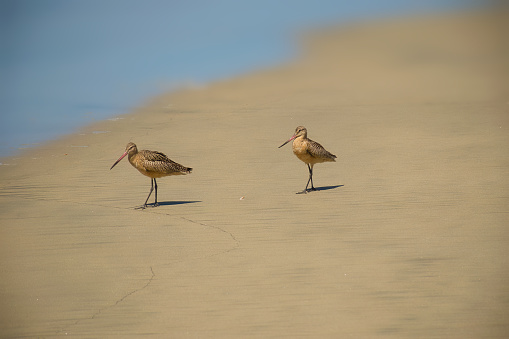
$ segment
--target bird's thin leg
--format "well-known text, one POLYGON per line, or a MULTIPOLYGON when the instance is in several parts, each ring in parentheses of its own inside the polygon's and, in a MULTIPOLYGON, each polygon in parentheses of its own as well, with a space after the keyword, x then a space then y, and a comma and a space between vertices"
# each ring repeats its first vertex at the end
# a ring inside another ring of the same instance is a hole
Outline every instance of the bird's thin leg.
POLYGON ((309 184, 312 180, 312 172, 311 167, 307 164, 309 172, 309 176, 308 181, 304 190, 300 192, 296 193, 298 194, 307 193, 308 191, 308 186, 309 184))
POLYGON ((145 208, 147 207, 147 203, 150 196, 151 195, 154 188, 154 180, 156 180, 151 178, 151 188, 148 196, 143 206, 145 208))
POLYGON ((307 164, 309 172, 309 176, 308 181, 306 185, 305 191, 309 190, 308 189, 308 186, 311 181, 312 184, 312 170, 309 164, 307 164))
POLYGON ((313 184, 313 178, 312 180, 313 174, 313 165, 308 165, 310 173, 311 189, 312 191, 316 191, 316 189, 313 184))
POLYGON ((158 202, 157 201, 157 187, 158 189, 157 183, 155 178, 152 180, 154 181, 155 191, 155 200, 154 207, 159 206, 158 202))

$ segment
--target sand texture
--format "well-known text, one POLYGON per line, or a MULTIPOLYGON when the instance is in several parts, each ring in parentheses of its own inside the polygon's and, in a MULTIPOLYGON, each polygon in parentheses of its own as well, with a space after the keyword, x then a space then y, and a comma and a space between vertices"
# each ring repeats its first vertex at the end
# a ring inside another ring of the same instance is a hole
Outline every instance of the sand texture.
POLYGON ((296 60, 276 68, 154 98, 130 114, 82 128, 80 132, 2 160, 0 171, 1 274, 0 287, 1 310, 0 333, 1 338, 33 337, 118 338, 148 336, 159 338, 376 338, 505 338, 509 337, 509 177, 508 15, 507 11, 461 13, 364 23, 314 32, 302 38, 303 52, 296 60), (110 170, 130 140, 140 148, 161 151, 182 165, 195 168, 190 175, 158 179, 160 207, 138 210, 150 190, 150 179, 137 172, 126 159, 110 170), (293 133, 297 125, 306 125, 310 137, 338 156, 337 162, 315 165, 314 184, 320 191, 298 195, 307 182, 308 168, 292 154, 291 145, 278 149, 293 133))

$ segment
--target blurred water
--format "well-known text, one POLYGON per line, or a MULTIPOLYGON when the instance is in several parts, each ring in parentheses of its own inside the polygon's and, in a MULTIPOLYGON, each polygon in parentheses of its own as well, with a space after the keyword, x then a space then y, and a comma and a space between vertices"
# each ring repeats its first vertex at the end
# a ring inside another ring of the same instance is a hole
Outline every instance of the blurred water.
POLYGON ((0 4, 0 46, 0 156, 12 155, 16 150, 71 132, 80 125, 127 112, 148 97, 189 85, 198 85, 284 62, 296 53, 295 37, 298 32, 310 28, 363 19, 433 11, 440 11, 484 5, 485 1, 463 0, 402 1, 398 0, 375 1, 367 0, 352 2, 318 0, 276 1, 188 1, 184 2, 155 0, 141 1, 110 0, 106 1, 32 0, 2 0, 0 4))

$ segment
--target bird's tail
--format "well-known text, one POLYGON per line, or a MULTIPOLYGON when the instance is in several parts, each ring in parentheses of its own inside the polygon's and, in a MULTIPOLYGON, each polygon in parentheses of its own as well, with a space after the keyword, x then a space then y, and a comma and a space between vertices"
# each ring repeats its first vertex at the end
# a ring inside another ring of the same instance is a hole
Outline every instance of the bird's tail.
POLYGON ((192 172, 193 168, 185 168, 185 173, 190 174, 192 172))

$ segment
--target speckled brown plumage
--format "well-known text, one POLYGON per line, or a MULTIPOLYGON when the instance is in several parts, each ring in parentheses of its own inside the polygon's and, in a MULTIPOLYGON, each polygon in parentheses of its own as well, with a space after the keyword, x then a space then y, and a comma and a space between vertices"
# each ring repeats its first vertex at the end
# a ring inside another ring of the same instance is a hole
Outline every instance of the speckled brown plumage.
POLYGON ((155 151, 144 150, 138 151, 137 146, 133 143, 129 143, 126 147, 126 151, 128 154, 128 161, 141 173, 152 178, 158 178, 171 175, 181 175, 191 173, 192 168, 188 168, 177 163, 168 158, 165 154, 155 151))
POLYGON ((311 181, 311 190, 315 190, 312 177, 313 175, 313 167, 316 163, 329 162, 335 162, 336 156, 325 149, 322 145, 317 142, 312 140, 307 137, 307 128, 298 125, 293 136, 279 147, 281 147, 293 140, 292 147, 293 153, 308 166, 309 173, 309 177, 305 190, 299 193, 307 193, 309 184, 311 181))
POLYGON ((157 185, 156 178, 174 175, 182 175, 191 173, 192 169, 181 165, 171 160, 163 153, 155 151, 144 150, 138 151, 137 146, 131 142, 127 144, 124 154, 112 165, 111 169, 127 155, 130 163, 134 167, 142 174, 151 178, 151 189, 149 195, 144 203, 143 207, 147 207, 147 202, 155 186, 155 201, 154 206, 158 206, 157 199, 157 185))

